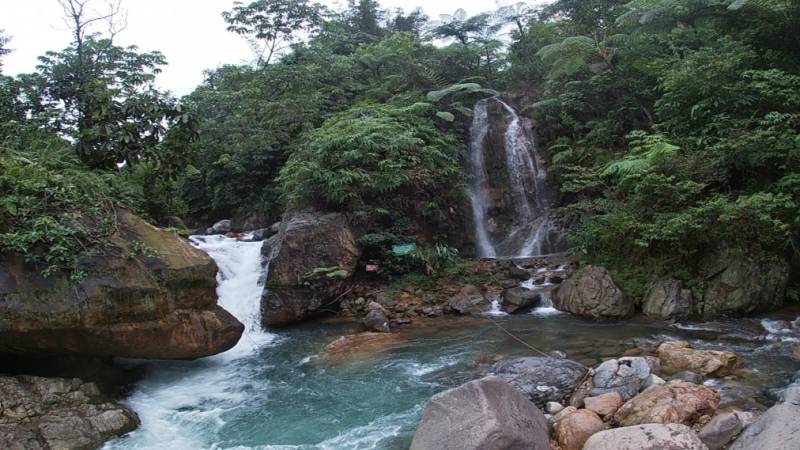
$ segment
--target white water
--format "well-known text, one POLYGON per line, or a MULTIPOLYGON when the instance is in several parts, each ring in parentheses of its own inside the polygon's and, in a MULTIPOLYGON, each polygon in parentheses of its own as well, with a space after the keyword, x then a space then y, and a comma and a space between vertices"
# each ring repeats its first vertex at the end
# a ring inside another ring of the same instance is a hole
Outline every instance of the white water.
MULTIPOLYGON (((221 236, 199 236, 192 238, 193 243, 213 257, 219 267, 217 292, 220 305, 229 311, 245 325, 244 334, 235 347, 224 353, 192 362, 173 362, 155 363, 150 367, 147 375, 126 403, 136 411, 142 422, 141 427, 123 439, 110 442, 105 449, 152 449, 193 450, 210 447, 203 437, 224 425, 223 414, 244 406, 252 396, 241 384, 249 368, 237 361, 252 355, 259 349, 274 342, 277 337, 260 328, 260 300, 262 289, 260 282, 262 277, 261 250, 262 242, 242 242, 221 236)), ((250 386, 257 391, 268 386, 250 386)))
POLYGON ((558 229, 549 217, 552 195, 546 184, 547 173, 530 132, 530 122, 519 117, 512 107, 498 98, 479 101, 475 106, 471 132, 470 157, 472 174, 469 193, 473 212, 477 252, 479 257, 521 257, 536 256, 556 251, 556 245, 551 240, 551 235, 558 234, 558 229), (502 200, 506 204, 501 206, 506 216, 514 216, 510 224, 500 225, 493 215, 492 182, 487 173, 486 154, 491 130, 488 105, 490 101, 499 103, 506 115, 507 125, 504 136, 503 150, 505 157, 504 164, 509 185, 505 188, 507 198, 502 200))

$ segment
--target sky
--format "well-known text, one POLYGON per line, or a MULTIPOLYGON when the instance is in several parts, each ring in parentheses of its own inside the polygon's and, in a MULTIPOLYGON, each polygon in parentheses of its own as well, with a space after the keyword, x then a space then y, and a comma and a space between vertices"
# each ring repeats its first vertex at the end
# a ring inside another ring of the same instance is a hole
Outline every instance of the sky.
MULTIPOLYGON (((230 9, 235 0, 123 0, 123 7, 127 12, 127 26, 117 37, 117 43, 123 45, 136 45, 143 51, 159 50, 164 54, 168 63, 157 79, 157 85, 178 95, 185 95, 203 81, 203 71, 225 64, 245 63, 252 60, 252 53, 242 37, 226 31, 220 12, 230 9)), ((0 0, 0 29, 12 39, 8 46, 14 51, 3 59, 3 74, 14 75, 33 71, 37 63, 37 57, 50 50, 64 49, 70 41, 69 30, 63 20, 62 9, 56 0, 0 0)), ((438 19, 440 14, 451 13, 461 7, 471 15, 490 10, 512 2, 508 0, 460 0, 456 2, 438 0, 381 0, 382 6, 392 8, 400 7, 409 11, 419 6, 433 19, 438 19)), ((341 0, 323 0, 319 2, 334 7, 338 6, 341 0)), ((92 4, 102 10, 106 0, 92 0, 92 4)))

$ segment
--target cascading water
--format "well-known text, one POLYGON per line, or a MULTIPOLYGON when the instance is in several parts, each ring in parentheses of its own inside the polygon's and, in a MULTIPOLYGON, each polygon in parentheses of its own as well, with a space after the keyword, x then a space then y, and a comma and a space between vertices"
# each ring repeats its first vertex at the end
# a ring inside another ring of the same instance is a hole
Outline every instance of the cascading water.
POLYGON ((528 120, 520 117, 513 108, 497 97, 480 101, 476 104, 471 129, 470 159, 472 173, 469 192, 472 206, 478 257, 525 257, 553 253, 559 250, 559 230, 549 216, 553 195, 546 182, 547 175, 543 160, 538 153, 531 131, 531 125, 528 120), (491 118, 499 112, 504 115, 504 131, 491 118), (500 107, 500 111, 493 111, 489 108, 494 104, 500 107), (495 139, 501 131, 503 139, 495 139))

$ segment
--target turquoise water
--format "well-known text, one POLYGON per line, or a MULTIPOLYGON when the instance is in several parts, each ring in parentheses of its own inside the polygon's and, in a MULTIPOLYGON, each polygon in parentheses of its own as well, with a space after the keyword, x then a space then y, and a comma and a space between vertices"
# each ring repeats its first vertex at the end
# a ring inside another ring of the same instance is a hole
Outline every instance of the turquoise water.
MULTIPOLYGON (((143 418, 140 429, 123 438, 108 443, 106 449, 380 449, 407 449, 426 402, 434 394, 481 375, 492 360, 501 357, 535 354, 502 331, 489 318, 437 319, 401 332, 389 347, 336 360, 321 360, 316 357, 326 345, 338 337, 362 331, 357 324, 333 320, 308 322, 286 330, 262 332, 257 325, 258 271, 252 264, 258 257, 259 244, 241 243, 220 237, 198 245, 215 257, 221 269, 219 294, 222 303, 248 326, 244 337, 234 349, 223 354, 191 362, 125 362, 146 367, 146 375, 127 402, 143 418)), ((543 351, 560 350, 584 364, 593 365, 606 357, 617 356, 631 346, 632 337, 685 338, 702 347, 733 349, 744 356, 749 372, 744 382, 760 389, 779 385, 800 366, 790 355, 800 339, 777 322, 755 320, 674 326, 635 320, 624 324, 588 322, 560 314, 533 314, 491 318, 495 322, 543 351)))

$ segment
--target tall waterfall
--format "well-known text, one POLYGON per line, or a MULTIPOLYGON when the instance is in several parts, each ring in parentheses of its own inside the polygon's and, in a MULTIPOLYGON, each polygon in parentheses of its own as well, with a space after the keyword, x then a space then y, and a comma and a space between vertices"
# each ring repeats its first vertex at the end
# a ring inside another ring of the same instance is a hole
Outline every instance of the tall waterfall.
POLYGON ((471 170, 470 194, 478 257, 518 257, 533 256, 557 252, 561 249, 560 234, 558 228, 549 217, 554 194, 546 182, 547 174, 543 159, 539 156, 532 134, 530 121, 520 117, 514 109, 497 97, 480 101, 475 106, 471 132, 470 156, 471 170), (495 114, 503 114, 502 121, 492 119, 495 114))

